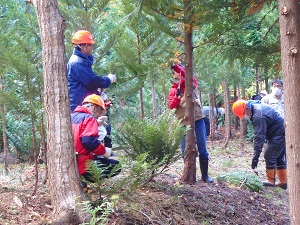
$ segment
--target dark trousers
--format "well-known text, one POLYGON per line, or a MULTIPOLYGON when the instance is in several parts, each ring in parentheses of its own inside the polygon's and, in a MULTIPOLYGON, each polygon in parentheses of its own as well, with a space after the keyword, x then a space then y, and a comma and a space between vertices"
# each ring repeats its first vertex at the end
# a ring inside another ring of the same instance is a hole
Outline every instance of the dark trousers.
MULTIPOLYGON (((119 161, 113 159, 101 157, 95 158, 93 163, 97 165, 97 166, 101 171, 101 178, 106 178, 115 176, 120 173, 121 169, 122 168, 114 169, 115 166, 118 166, 119 162, 119 161), (115 171, 112 173, 113 169, 115 171)), ((95 181, 91 173, 87 172, 82 175, 87 181, 94 183, 95 181)))
POLYGON ((209 118, 205 117, 204 120, 206 132, 206 136, 209 136, 210 134, 210 123, 209 118))

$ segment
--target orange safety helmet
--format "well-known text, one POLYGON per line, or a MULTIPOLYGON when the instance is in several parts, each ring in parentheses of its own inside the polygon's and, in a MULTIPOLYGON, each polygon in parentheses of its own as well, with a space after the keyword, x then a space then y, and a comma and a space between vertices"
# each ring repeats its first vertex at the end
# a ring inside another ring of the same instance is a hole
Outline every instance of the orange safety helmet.
POLYGON ((233 104, 232 109, 233 113, 241 119, 242 119, 245 113, 246 103, 246 101, 244 100, 238 100, 233 104))
POLYGON ((72 43, 76 45, 83 44, 95 44, 94 39, 93 41, 92 35, 89 31, 85 30, 81 30, 77 31, 77 32, 73 34, 72 39, 72 43))
POLYGON ((91 103, 97 105, 101 107, 105 110, 105 106, 104 102, 100 96, 95 94, 91 94, 93 95, 89 95, 86 97, 85 98, 82 103, 83 104, 87 103, 91 103))

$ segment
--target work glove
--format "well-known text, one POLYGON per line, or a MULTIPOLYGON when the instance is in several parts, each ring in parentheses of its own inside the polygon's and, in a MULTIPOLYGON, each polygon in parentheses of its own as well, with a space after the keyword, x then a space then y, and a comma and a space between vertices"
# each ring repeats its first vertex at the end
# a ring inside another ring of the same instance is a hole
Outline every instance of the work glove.
POLYGON ((108 77, 110 79, 111 83, 115 83, 117 78, 116 79, 116 75, 112 74, 108 74, 107 78, 108 77))
POLYGON ((108 124, 107 125, 108 117, 106 116, 100 116, 97 120, 99 126, 107 126, 108 124))
POLYGON ((259 162, 259 158, 260 154, 256 153, 254 153, 254 157, 253 157, 251 166, 253 170, 254 169, 257 168, 258 162, 259 162))
POLYGON ((112 149, 107 147, 105 147, 106 152, 103 156, 106 158, 109 158, 110 157, 112 153, 112 149))
POLYGON ((107 131, 105 127, 103 126, 98 126, 98 139, 100 142, 104 140, 105 136, 107 135, 107 131))

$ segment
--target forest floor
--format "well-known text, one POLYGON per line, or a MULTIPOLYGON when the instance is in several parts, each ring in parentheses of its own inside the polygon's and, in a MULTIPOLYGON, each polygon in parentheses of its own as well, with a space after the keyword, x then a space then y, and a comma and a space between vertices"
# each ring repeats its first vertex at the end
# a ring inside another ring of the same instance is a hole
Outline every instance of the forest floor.
MULTIPOLYGON (((144 188, 135 191, 127 198, 133 201, 120 200, 115 206, 113 211, 110 215, 107 225, 143 224, 178 225, 195 225, 208 224, 221 225, 225 224, 234 225, 290 225, 289 214, 288 191, 275 187, 265 187, 261 192, 255 192, 245 189, 242 185, 237 187, 223 182, 216 182, 212 184, 206 184, 200 180, 199 166, 197 163, 197 182, 193 185, 182 184, 179 182, 183 169, 183 160, 179 160, 171 166, 167 172, 159 176, 152 182, 144 188)), ((9 175, 0 175, 0 225, 23 225, 27 224, 34 225, 47 224, 47 219, 52 211, 51 201, 47 186, 39 184, 37 194, 32 196, 34 188, 34 174, 32 166, 24 165, 18 165, 10 169, 9 175)), ((208 148, 211 158, 209 168, 209 175, 214 178, 225 173, 236 171, 243 171, 254 174, 250 167, 252 148, 252 143, 246 143, 243 153, 239 149, 240 144, 236 140, 230 142, 224 150, 221 141, 208 142, 208 148)), ((264 180, 264 162, 261 156, 257 171, 260 178, 264 180)))

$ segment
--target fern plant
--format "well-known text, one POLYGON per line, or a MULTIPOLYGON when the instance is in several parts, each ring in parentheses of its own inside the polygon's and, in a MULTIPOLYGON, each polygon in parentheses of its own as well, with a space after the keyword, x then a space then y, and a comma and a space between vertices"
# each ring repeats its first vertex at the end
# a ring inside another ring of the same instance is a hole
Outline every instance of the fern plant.
POLYGON ((88 201, 85 201, 81 203, 83 206, 84 211, 90 214, 91 216, 91 220, 88 222, 90 223, 84 223, 80 225, 105 225, 108 220, 108 216, 113 210, 113 208, 115 204, 114 200, 110 201, 106 198, 105 198, 99 206, 93 207, 93 206, 92 202, 88 201))
POLYGON ((150 175, 148 181, 151 181, 157 174, 161 173, 167 169, 169 165, 178 160, 181 156, 181 152, 177 150, 185 131, 179 123, 179 121, 175 120, 173 111, 167 111, 156 119, 148 118, 139 119, 128 116, 125 118, 123 126, 120 126, 114 134, 115 138, 124 150, 126 155, 134 161, 142 154, 146 154, 145 160, 149 165, 150 175))

